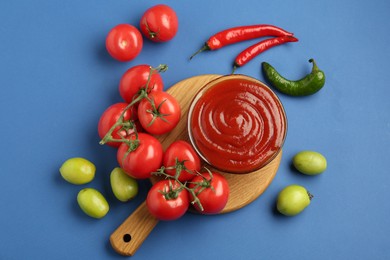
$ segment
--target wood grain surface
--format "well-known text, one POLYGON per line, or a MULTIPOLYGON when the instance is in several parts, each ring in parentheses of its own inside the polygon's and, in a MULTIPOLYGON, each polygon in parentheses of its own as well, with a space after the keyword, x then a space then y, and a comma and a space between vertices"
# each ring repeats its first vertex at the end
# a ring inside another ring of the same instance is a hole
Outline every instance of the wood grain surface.
MULTIPOLYGON (((247 205, 252 202, 262 194, 270 184, 275 176, 279 166, 282 154, 280 151, 276 158, 263 168, 257 171, 246 174, 236 174, 222 173, 228 181, 230 189, 230 193, 228 203, 220 214, 231 212, 239 209, 247 205)), ((159 221, 149 213, 144 201, 113 233, 110 238, 111 245, 119 254, 132 256, 134 254, 159 221)), ((158 137, 165 150, 174 140, 184 140, 189 142, 189 138, 187 132, 187 113, 191 102, 196 93, 206 84, 221 75, 210 74, 206 75, 201 75, 182 80, 166 90, 178 100, 181 106, 182 114, 182 118, 176 128, 170 133, 158 137)), ((151 178, 152 183, 158 181, 158 178, 151 178)), ((208 169, 213 169, 207 165, 208 169)))

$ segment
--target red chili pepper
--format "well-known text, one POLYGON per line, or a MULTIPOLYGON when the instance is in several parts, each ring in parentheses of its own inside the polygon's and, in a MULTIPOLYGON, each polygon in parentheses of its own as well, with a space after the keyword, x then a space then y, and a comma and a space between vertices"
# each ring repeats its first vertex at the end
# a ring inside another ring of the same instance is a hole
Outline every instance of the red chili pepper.
POLYGON ((191 56, 190 59, 191 59, 197 54, 203 51, 208 50, 215 50, 224 47, 224 46, 247 40, 253 39, 266 36, 293 36, 293 34, 280 28, 273 25, 261 24, 259 25, 253 25, 236 27, 224 30, 215 34, 216 35, 211 36, 201 49, 191 56))
POLYGON ((296 42, 299 40, 298 39, 292 36, 281 36, 283 37, 270 38, 259 42, 249 47, 243 51, 238 55, 237 56, 234 63, 233 74, 237 67, 240 67, 244 65, 261 53, 275 46, 280 45, 287 42, 296 42))

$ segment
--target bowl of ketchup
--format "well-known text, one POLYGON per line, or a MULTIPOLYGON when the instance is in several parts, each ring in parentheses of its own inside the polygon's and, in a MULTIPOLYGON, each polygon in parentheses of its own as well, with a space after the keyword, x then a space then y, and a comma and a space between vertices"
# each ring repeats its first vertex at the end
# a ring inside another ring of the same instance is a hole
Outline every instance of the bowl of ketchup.
POLYGON ((204 161, 215 169, 228 173, 243 174, 259 170, 273 160, 281 150, 287 134, 287 119, 282 103, 274 92, 262 82, 254 78, 244 75, 235 74, 223 76, 211 81, 201 88, 194 97, 189 107, 187 127, 190 140, 195 150, 204 161))

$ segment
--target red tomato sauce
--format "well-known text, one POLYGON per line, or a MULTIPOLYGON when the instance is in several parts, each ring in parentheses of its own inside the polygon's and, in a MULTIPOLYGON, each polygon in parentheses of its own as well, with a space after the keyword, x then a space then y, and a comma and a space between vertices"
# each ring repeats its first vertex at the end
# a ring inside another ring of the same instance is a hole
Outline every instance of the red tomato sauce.
POLYGON ((211 82, 197 94, 190 108, 190 112, 188 128, 190 138, 199 155, 208 163, 219 170, 232 173, 248 173, 261 168, 271 161, 281 149, 286 135, 287 121, 283 107, 278 98, 273 91, 261 82, 246 76, 234 75, 219 78, 211 82))

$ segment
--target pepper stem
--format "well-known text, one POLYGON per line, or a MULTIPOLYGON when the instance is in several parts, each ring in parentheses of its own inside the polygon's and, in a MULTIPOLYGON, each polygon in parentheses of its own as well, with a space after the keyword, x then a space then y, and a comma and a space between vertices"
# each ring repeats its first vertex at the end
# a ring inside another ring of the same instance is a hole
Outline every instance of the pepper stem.
POLYGON ((234 74, 236 70, 239 66, 235 63, 234 62, 232 73, 230 74, 234 74))
POLYGON ((202 52, 207 50, 211 50, 210 49, 207 44, 204 44, 204 46, 192 55, 191 55, 189 59, 191 60, 193 57, 202 52))
POLYGON ((319 71, 319 70, 315 61, 312 57, 310 60, 309 58, 309 62, 313 64, 312 73, 319 71))

